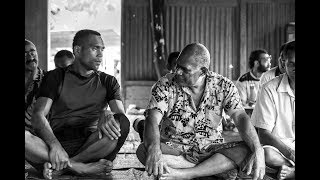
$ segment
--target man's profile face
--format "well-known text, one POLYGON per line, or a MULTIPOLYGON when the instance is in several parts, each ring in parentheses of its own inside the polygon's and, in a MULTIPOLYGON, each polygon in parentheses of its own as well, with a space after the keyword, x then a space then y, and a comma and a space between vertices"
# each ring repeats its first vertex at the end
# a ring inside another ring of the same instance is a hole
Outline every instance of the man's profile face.
POLYGON ((259 61, 258 71, 261 72, 265 72, 269 70, 270 70, 271 64, 271 56, 269 54, 263 53, 259 55, 261 56, 260 57, 258 63, 259 61))
POLYGON ((38 66, 38 56, 36 48, 34 44, 28 44, 26 45, 25 46, 25 69, 31 71, 35 70, 38 66))
POLYGON ((72 64, 74 60, 73 58, 70 58, 65 55, 65 56, 59 58, 55 58, 54 60, 56 68, 60 67, 61 68, 67 67, 68 66, 72 64))
POLYGON ((191 86, 195 85, 199 78, 202 74, 202 70, 196 64, 193 56, 185 55, 181 55, 177 60, 177 61, 175 73, 175 80, 179 85, 184 86, 191 86))
POLYGON ((288 54, 285 58, 285 66, 286 72, 290 80, 295 81, 295 51, 290 50, 289 49, 288 54))
POLYGON ((102 61, 103 55, 104 45, 103 41, 101 37, 96 35, 89 35, 81 46, 81 50, 78 56, 79 56, 79 61, 80 63, 85 69, 90 70, 94 70, 94 71, 98 70, 99 67, 102 61))

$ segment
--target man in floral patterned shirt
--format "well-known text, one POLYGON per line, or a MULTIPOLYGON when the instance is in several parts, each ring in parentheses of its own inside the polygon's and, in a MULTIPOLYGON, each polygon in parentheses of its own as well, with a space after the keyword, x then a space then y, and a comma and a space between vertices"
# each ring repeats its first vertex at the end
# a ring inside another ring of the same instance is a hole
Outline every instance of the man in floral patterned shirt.
POLYGON ((35 97, 39 90, 40 84, 42 81, 44 75, 44 71, 38 67, 38 63, 39 63, 37 51, 35 45, 30 41, 26 39, 25 40, 25 127, 26 133, 30 133, 26 131, 29 131, 33 133, 33 129, 32 129, 30 120, 32 115, 33 107, 36 100, 35 97))
POLYGON ((140 161, 145 165, 145 169, 149 175, 159 176, 162 179, 189 179, 223 173, 236 168, 243 170, 249 174, 252 172, 254 180, 258 178, 262 179, 265 173, 265 169, 264 152, 261 146, 256 132, 243 108, 240 97, 234 84, 228 79, 216 73, 209 71, 210 55, 206 47, 198 43, 194 43, 186 46, 178 57, 176 70, 174 74, 168 74, 160 79, 152 88, 150 101, 145 113, 146 118, 145 122, 144 141, 139 147, 137 151, 137 155, 140 161), (222 134, 222 114, 223 110, 234 119, 240 134, 244 141, 236 142, 225 142, 222 134))

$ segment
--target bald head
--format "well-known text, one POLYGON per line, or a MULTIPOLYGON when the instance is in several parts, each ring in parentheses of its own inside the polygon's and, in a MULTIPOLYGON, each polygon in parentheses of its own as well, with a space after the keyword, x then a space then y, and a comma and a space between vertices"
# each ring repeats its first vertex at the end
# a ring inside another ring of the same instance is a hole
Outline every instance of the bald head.
POLYGON ((210 61, 210 54, 207 48, 203 45, 199 43, 192 43, 185 46, 185 47, 182 51, 179 57, 179 59, 190 59, 188 58, 192 57, 193 61, 192 63, 197 67, 205 67, 208 69, 209 69, 210 61))

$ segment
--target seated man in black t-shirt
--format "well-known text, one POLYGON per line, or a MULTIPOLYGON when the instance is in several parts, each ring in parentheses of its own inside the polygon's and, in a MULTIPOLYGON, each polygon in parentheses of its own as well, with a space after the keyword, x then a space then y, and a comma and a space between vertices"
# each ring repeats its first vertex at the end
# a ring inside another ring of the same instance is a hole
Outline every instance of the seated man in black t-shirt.
POLYGON ((129 120, 126 118, 124 108, 120 96, 120 87, 115 77, 98 71, 103 55, 103 51, 105 47, 102 39, 100 33, 92 30, 82 30, 77 32, 73 40, 73 52, 75 56, 75 60, 73 64, 65 68, 58 68, 50 72, 45 76, 41 85, 31 120, 35 133, 28 135, 25 149, 27 161, 39 170, 43 166, 43 174, 44 178, 49 179, 56 177, 66 172, 73 173, 77 175, 94 176, 105 176, 109 174, 113 167, 112 163, 124 142, 129 132, 129 120), (45 118, 50 110, 50 118, 45 118), (107 110, 108 104, 111 111, 107 110))

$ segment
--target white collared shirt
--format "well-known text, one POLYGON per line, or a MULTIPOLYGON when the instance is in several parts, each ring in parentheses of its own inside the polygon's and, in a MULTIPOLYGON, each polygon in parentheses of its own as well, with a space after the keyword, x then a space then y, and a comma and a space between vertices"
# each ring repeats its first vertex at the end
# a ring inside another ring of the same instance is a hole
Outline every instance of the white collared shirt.
POLYGON ((262 85, 260 94, 259 94, 256 105, 251 116, 251 120, 254 126, 271 131, 272 134, 280 138, 281 141, 291 148, 295 149, 294 143, 295 139, 295 96, 292 90, 289 85, 288 77, 285 73, 279 76, 262 85))

